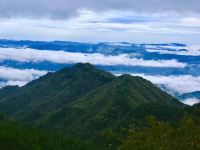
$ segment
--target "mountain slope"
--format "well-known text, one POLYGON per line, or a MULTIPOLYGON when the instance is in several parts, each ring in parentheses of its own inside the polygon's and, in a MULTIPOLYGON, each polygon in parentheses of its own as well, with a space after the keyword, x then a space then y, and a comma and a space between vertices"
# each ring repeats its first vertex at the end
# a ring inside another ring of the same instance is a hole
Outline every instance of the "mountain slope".
POLYGON ((24 120, 28 122, 37 122, 34 120, 39 120, 39 118, 44 116, 50 112, 54 111, 63 107, 76 100, 80 97, 84 95, 88 92, 92 90, 109 82, 115 78, 112 74, 96 69, 95 67, 89 64, 78 64, 70 68, 65 68, 59 71, 54 73, 50 73, 38 79, 31 82, 25 86, 19 89, 14 95, 10 96, 6 96, 0 99, 0 111, 11 117, 15 119, 24 120))
POLYGON ((3 88, 0 90, 0 99, 1 99, 8 96, 8 95, 11 96, 17 92, 20 88, 17 86, 7 86, 3 88))
POLYGON ((109 83, 98 88, 85 95, 76 101, 65 107, 57 111, 50 113, 46 119, 41 123, 41 126, 48 127, 52 129, 58 130, 62 129, 68 133, 76 134, 83 136, 89 136, 96 134, 100 134, 107 130, 117 130, 120 128, 125 128, 133 124, 137 126, 144 126, 145 117, 149 115, 153 115, 163 120, 168 120, 172 121, 178 119, 186 105, 184 105, 176 99, 165 92, 161 90, 148 81, 140 77, 133 77, 129 75, 124 75, 115 79, 109 83))
POLYGON ((1 114, 0 115, 0 146, 1 150, 67 150, 85 150, 98 149, 96 148, 95 148, 89 143, 82 141, 77 137, 77 138, 70 136, 63 135, 55 133, 51 131, 38 129, 37 128, 33 128, 19 124, 19 123, 11 121, 7 118, 1 114))
POLYGON ((36 80, 17 90, 17 92, 10 96, 6 96, 0 99, 0 111, 1 111, 13 119, 38 127, 42 127, 86 137, 90 137, 92 135, 98 134, 98 135, 107 130, 117 130, 121 128, 125 128, 133 124, 139 127, 145 126, 144 121, 146 116, 153 115, 162 120, 173 121, 179 117, 186 106, 176 99, 165 92, 164 92, 150 82, 140 77, 135 77, 128 75, 123 75, 119 77, 116 77, 109 73, 97 69, 93 66, 89 64, 78 64, 70 68, 65 68, 60 71, 54 73, 50 73, 36 80))

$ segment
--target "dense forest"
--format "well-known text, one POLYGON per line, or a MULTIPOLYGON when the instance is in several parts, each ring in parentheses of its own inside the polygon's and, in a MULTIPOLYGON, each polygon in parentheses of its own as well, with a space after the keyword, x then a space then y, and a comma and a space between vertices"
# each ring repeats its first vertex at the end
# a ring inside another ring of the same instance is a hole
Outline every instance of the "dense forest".
MULTIPOLYGON (((98 145, 93 142, 65 135, 54 133, 50 131, 38 129, 31 128, 26 126, 20 125, 16 123, 1 119, 0 128, 0 148, 3 150, 61 150, 97 150, 106 149, 129 150, 158 150, 156 149, 165 150, 170 150, 174 149, 179 150, 200 150, 200 123, 199 118, 195 118, 189 115, 180 119, 178 123, 173 125, 167 122, 160 121, 156 120, 156 118, 152 116, 147 117, 147 121, 150 126, 143 129, 138 129, 132 125, 127 131, 123 131, 123 133, 127 132, 126 136, 115 132, 109 131, 103 135, 104 139, 102 145, 98 145), (104 144, 107 143, 107 145, 104 144)), ((198 111, 198 115, 200 115, 200 108, 198 111)))
POLYGON ((148 117, 149 127, 144 129, 143 130, 139 129, 130 128, 129 133, 127 137, 122 143, 119 147, 119 150, 159 150, 199 150, 200 148, 200 118, 199 120, 200 113, 198 115, 199 115, 197 119, 195 119, 192 117, 186 116, 180 119, 178 123, 173 125, 167 122, 158 121, 153 117, 148 117))
POLYGON ((84 142, 77 138, 72 138, 74 137, 54 133, 50 131, 32 128, 21 124, 10 121, 6 119, 1 114, 0 129, 0 149, 3 150, 88 150, 93 149, 90 145, 85 142, 84 142))

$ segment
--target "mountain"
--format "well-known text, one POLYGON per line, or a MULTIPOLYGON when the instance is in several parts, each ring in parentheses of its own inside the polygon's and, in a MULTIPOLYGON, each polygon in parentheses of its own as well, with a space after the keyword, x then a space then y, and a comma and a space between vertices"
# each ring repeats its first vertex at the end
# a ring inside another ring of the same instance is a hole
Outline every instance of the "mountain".
POLYGON ((144 122, 146 115, 152 115, 156 116, 160 119, 167 120, 174 120, 179 116, 182 109, 186 106, 165 92, 161 90, 150 82, 140 77, 135 77, 128 75, 124 75, 117 77, 107 72, 98 69, 88 63, 84 64, 79 63, 72 67, 66 68, 54 73, 50 73, 38 79, 31 82, 18 90, 10 96, 6 96, 0 99, 0 111, 13 119, 38 127, 43 127, 56 130, 60 130, 74 134, 88 136, 96 132, 98 133, 110 128, 115 129, 133 124, 140 126, 144 122))
MULTIPOLYGON (((0 99, 0 110, 7 115, 15 119, 24 120, 32 122, 37 122, 34 120, 39 120, 39 118, 44 116, 51 112, 61 108, 67 105, 71 102, 76 100, 80 97, 84 95, 88 92, 92 90, 109 82, 115 78, 115 76, 111 74, 97 69, 93 66, 89 64, 78 64, 71 68, 65 68, 59 71, 54 73, 50 73, 38 79, 31 82, 18 90, 14 95, 10 96, 6 96, 0 99)), ((5 87, 3 90, 5 91, 5 87)))
POLYGON ((69 105, 49 114, 47 119, 43 121, 42 126, 57 130, 63 129, 67 133, 71 133, 76 135, 80 135, 85 137, 103 133, 108 130, 117 130, 120 128, 127 128, 131 125, 134 124, 141 127, 145 125, 144 121, 147 116, 152 115, 162 120, 172 121, 179 118, 185 107, 181 102, 155 86, 150 82, 140 77, 133 77, 129 75, 123 75, 117 78, 116 78, 109 83, 102 86, 92 91, 75 101, 69 105))
POLYGON ((0 111, 13 120, 29 126, 47 130, 64 134, 65 135, 71 135, 93 143, 102 149, 108 149, 108 145, 114 145, 113 149, 116 148, 127 134, 132 126, 141 129, 148 127, 145 117, 154 116, 159 120, 166 121, 174 124, 183 116, 184 112, 188 107, 172 96, 160 89, 149 81, 142 78, 125 74, 118 77, 99 69, 88 63, 84 64, 80 63, 71 67, 67 67, 57 72, 51 72, 38 79, 35 80, 22 87, 7 87, 0 90, 0 111))

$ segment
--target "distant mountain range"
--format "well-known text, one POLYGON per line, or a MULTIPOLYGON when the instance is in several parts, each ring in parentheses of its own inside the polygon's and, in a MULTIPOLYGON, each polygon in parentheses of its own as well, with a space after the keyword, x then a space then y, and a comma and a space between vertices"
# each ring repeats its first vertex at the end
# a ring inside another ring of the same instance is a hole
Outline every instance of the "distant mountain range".
POLYGON ((186 99, 191 98, 195 98, 200 99, 200 91, 195 91, 197 92, 186 93, 179 96, 179 98, 183 100, 186 99))
MULTIPOLYGON (((75 53, 92 54, 102 54, 106 56, 117 56, 123 54, 127 54, 131 58, 135 58, 147 60, 171 60, 173 59, 183 63, 188 63, 186 64, 190 65, 185 68, 167 67, 157 67, 134 65, 124 65, 123 63, 116 65, 102 65, 100 61, 97 65, 98 66, 102 67, 108 71, 119 72, 124 73, 122 72, 137 73, 144 73, 158 75, 180 75, 189 74, 197 76, 200 75, 196 69, 199 69, 199 61, 200 55, 196 49, 194 52, 194 54, 189 52, 193 51, 187 45, 183 44, 174 43, 166 44, 137 44, 124 42, 118 43, 86 43, 58 41, 47 42, 45 41, 24 41, 4 40, 0 40, 0 48, 10 48, 23 49, 44 50, 55 51, 59 52, 62 51, 75 53), (180 52, 184 51, 187 53, 183 54, 180 52), (150 51, 154 49, 154 52, 150 51)), ((62 68, 67 65, 74 64, 69 62, 58 64, 60 63, 54 63, 51 61, 31 61, 22 62, 18 63, 14 63, 12 59, 9 58, 4 60, 1 64, 15 67, 20 68, 33 68, 41 70, 58 70, 62 68)), ((81 61, 80 59, 76 62, 81 61)))

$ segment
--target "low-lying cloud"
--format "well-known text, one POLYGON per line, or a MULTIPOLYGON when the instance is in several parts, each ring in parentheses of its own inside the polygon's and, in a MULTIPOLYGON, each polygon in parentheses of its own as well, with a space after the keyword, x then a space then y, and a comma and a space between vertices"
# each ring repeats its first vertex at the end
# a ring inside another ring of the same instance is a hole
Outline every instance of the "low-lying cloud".
POLYGON ((19 69, 7 67, 2 67, 1 65, 0 70, 0 87, 3 87, 9 85, 15 85, 22 86, 31 81, 40 77, 41 76, 45 75, 47 72, 48 71, 43 71, 32 69, 19 69))
POLYGON ((19 81, 23 81, 25 80, 29 81, 34 79, 47 73, 47 71, 41 71, 33 69, 19 69, 7 67, 0 67, 0 79, 5 80, 11 80, 15 81, 15 80, 19 81))
POLYGON ((200 46, 195 46, 195 45, 193 46, 180 47, 170 46, 164 46, 160 47, 154 46, 145 46, 147 47, 146 51, 147 49, 147 52, 157 52, 161 54, 173 54, 178 55, 193 56, 200 56, 200 46))
POLYGON ((184 75, 176 76, 172 75, 168 76, 152 75, 140 74, 130 74, 134 76, 139 76, 144 78, 148 80, 157 85, 161 85, 165 87, 169 93, 173 94, 177 93, 179 94, 188 93, 196 91, 200 91, 200 76, 196 77, 195 77, 191 75, 184 75))
POLYGON ((38 62, 42 62, 46 61, 55 63, 64 64, 77 63, 81 62, 84 63, 88 62, 95 65, 103 65, 107 66, 120 65, 137 66, 158 67, 167 67, 183 68, 187 66, 187 64, 186 63, 178 62, 178 61, 174 59, 170 60, 147 60, 134 58, 130 58, 128 54, 123 54, 115 56, 112 55, 108 56, 98 53, 88 54, 90 53, 78 53, 62 51, 39 50, 29 49, 25 49, 5 48, 0 48, 0 60, 2 61, 7 60, 11 60, 21 62, 33 62, 37 63, 38 62))
POLYGON ((14 81, 10 80, 12 81, 0 81, 0 88, 2 88, 8 86, 19 86, 20 87, 25 85, 29 82, 31 81, 14 81))
POLYGON ((189 98, 182 101, 182 102, 186 104, 191 106, 200 102, 200 100, 196 98, 189 98))

